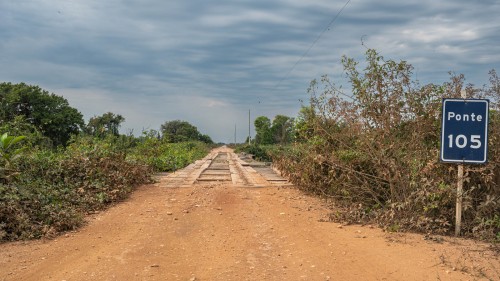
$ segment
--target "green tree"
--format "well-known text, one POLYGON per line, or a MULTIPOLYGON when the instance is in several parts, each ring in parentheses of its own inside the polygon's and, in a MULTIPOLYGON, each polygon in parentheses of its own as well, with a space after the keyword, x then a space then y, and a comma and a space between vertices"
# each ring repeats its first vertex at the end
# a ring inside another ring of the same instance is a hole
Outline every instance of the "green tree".
POLYGON ((5 132, 11 135, 22 135, 26 136, 24 143, 24 145, 30 147, 37 146, 41 148, 51 148, 52 144, 51 140, 47 137, 42 134, 34 125, 26 121, 26 117, 22 115, 14 117, 16 118, 7 122, 2 122, 0 125, 0 132, 5 132))
POLYGON ((210 137, 206 135, 202 135, 195 126, 186 121, 176 120, 168 121, 161 125, 161 129, 162 135, 164 140, 174 143, 188 141, 202 141, 206 143, 213 143, 210 137))
POLYGON ((205 134, 201 134, 199 138, 199 140, 205 143, 209 144, 213 144, 213 141, 210 136, 209 136, 205 134))
POLYGON ((68 101, 62 97, 48 92, 37 86, 33 86, 22 83, 18 84, 4 83, 0 83, 0 123, 13 121, 18 116, 24 116, 26 121, 33 125, 40 130, 43 135, 51 139, 54 146, 66 145, 72 134, 77 134, 84 125, 83 117, 81 113, 74 108, 70 107, 68 101))
POLYGON ((86 128, 87 133, 96 136, 102 137, 103 136, 110 135, 119 136, 119 128, 121 124, 125 119, 123 116, 109 112, 108 112, 100 116, 91 117, 86 128))
POLYGON ((255 143, 258 144, 264 145, 273 143, 273 141, 271 129, 271 122, 269 118, 265 116, 260 116, 255 119, 254 124, 256 132, 255 143))
POLYGON ((303 141, 309 139, 313 136, 315 124, 314 123, 316 119, 316 115, 314 110, 312 106, 302 106, 299 113, 297 118, 294 120, 293 131, 293 135, 296 141, 303 141))
POLYGON ((290 142, 291 138, 291 131, 293 122, 293 118, 287 117, 289 116, 280 115, 276 115, 272 122, 271 131, 271 132, 273 139, 273 143, 278 144, 285 144, 290 142))

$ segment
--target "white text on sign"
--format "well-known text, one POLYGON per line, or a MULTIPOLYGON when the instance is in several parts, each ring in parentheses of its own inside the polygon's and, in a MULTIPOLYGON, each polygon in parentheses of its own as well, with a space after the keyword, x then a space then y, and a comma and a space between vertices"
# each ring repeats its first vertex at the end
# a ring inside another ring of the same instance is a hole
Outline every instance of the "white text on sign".
POLYGON ((457 114, 454 112, 450 112, 452 111, 448 112, 447 120, 450 121, 452 120, 466 122, 472 121, 473 122, 480 122, 483 120, 483 116, 481 115, 476 115, 475 113, 467 114, 457 114))
MULTIPOLYGON (((448 136, 449 140, 449 148, 454 148, 453 144, 455 144, 455 146, 459 148, 463 148, 467 147, 468 143, 467 137, 466 136, 462 134, 455 137, 451 134, 448 136)), ((471 145, 469 147, 473 149, 480 149, 482 144, 480 138, 482 137, 479 135, 471 135, 470 137, 470 141, 471 145)))

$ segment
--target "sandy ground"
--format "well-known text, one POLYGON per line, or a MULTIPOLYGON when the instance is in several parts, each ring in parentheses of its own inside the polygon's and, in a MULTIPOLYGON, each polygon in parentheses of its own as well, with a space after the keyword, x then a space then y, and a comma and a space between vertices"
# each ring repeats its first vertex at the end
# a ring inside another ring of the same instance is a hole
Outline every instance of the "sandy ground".
POLYGON ((229 149, 218 149, 204 159, 179 172, 159 177, 158 183, 141 187, 127 200, 102 213, 89 217, 88 225, 77 231, 68 233, 51 240, 8 243, 0 244, 0 280, 256 280, 500 280, 500 260, 488 245, 455 238, 441 238, 426 240, 423 235, 386 233, 370 226, 346 226, 323 221, 329 211, 321 200, 305 195, 293 187, 280 182, 267 181, 250 166, 244 166, 229 149), (230 177, 220 181, 210 180, 210 175, 221 180, 220 175, 226 173, 224 169, 207 170, 214 157, 223 153, 230 168, 230 177))

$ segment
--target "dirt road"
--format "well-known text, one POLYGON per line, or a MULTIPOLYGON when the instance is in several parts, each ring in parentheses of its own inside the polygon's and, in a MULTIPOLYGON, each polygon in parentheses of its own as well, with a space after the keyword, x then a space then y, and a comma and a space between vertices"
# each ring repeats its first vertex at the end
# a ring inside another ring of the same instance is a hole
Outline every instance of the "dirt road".
POLYGON ((0 280, 238 280, 500 280, 500 261, 485 245, 454 238, 426 240, 421 235, 405 234, 390 234, 368 226, 344 226, 323 221, 328 212, 321 200, 306 196, 264 167, 249 165, 243 162, 229 149, 221 148, 182 171, 160 177, 158 183, 141 187, 126 201, 89 219, 88 225, 78 231, 69 233, 52 240, 0 244, 0 280))

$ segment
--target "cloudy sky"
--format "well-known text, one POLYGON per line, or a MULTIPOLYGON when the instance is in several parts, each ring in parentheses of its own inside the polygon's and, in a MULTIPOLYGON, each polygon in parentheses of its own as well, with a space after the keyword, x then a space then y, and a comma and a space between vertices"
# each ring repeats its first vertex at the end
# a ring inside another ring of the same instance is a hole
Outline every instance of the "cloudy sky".
POLYGON ((386 58, 409 61, 415 68, 415 76, 422 83, 443 83, 449 79, 448 71, 465 74, 467 82, 479 85, 487 83, 489 69, 500 69, 500 0, 384 0, 378 1, 356 0, 191 0, 0 0, 0 81, 32 84, 64 97, 88 119, 109 111, 123 115, 126 119, 121 131, 139 134, 144 129, 157 129, 165 121, 179 119, 188 121, 216 141, 232 143, 236 124, 238 141, 243 141, 248 134, 248 110, 253 117, 264 115, 273 118, 277 113, 295 117, 301 105, 300 100, 308 100, 306 90, 311 80, 327 74, 341 85, 344 78, 340 61, 343 54, 362 61, 366 50, 362 43, 377 50, 386 58))

